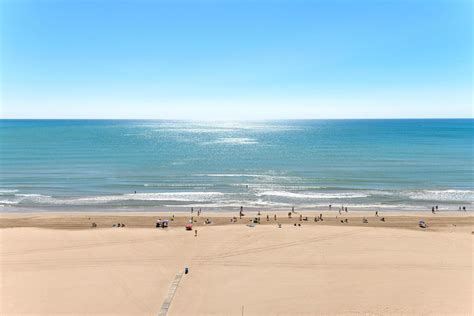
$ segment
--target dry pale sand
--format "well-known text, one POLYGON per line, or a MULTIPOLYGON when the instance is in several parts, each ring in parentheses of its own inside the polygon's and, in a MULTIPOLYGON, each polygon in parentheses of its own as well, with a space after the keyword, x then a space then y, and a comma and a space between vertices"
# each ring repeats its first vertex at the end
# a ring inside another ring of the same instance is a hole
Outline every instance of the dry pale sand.
MULTIPOLYGON (((371 227, 357 224, 359 217, 352 218, 354 225, 339 225, 337 221, 323 225, 304 223, 302 227, 294 227, 290 221, 278 229, 275 223, 250 227, 240 224, 199 226, 197 237, 180 227, 166 229, 138 228, 56 229, 18 226, 36 226, 27 221, 28 215, 18 216, 2 216, 1 223, 4 228, 0 229, 0 254, 1 274, 0 315, 29 314, 104 314, 157 315, 176 273, 187 265, 191 272, 183 277, 172 302, 168 315, 243 315, 280 315, 315 314, 456 314, 471 315, 473 298, 472 247, 473 235, 469 216, 445 216, 445 224, 441 216, 432 220, 426 215, 428 223, 439 221, 435 229, 423 230, 412 227, 417 216, 401 221, 398 228, 371 227)), ((37 215, 32 223, 42 223, 41 216, 49 216, 49 224, 57 228, 64 228, 64 222, 77 220, 82 223, 88 215, 81 214, 61 219, 60 214, 37 215), (59 226, 52 225, 55 220, 59 226)), ((105 224, 116 219, 107 218, 101 221, 105 224)), ((387 218, 388 222, 397 220, 395 216, 387 218)), ((143 218, 133 223, 149 222, 143 218)), ((369 222, 378 223, 370 217, 369 222)))

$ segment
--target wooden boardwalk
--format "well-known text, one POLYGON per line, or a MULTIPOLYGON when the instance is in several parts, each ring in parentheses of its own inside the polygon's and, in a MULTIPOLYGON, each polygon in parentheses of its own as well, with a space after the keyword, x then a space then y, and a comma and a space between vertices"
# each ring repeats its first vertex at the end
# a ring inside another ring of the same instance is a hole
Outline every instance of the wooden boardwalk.
POLYGON ((182 270, 176 274, 174 279, 171 285, 168 293, 161 307, 160 311, 158 315, 161 316, 166 316, 168 312, 170 306, 172 302, 172 300, 174 296, 180 281, 183 275, 183 274, 182 270))

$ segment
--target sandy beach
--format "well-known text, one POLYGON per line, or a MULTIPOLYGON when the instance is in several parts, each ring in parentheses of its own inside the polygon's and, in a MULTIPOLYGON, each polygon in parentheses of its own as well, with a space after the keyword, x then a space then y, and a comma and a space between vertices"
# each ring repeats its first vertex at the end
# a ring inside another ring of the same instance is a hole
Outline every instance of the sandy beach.
POLYGON ((175 214, 175 219, 167 229, 153 229, 157 217, 164 218, 173 214, 148 214, 62 213, 1 215, 1 315, 27 314, 46 315, 61 313, 80 314, 102 314, 155 315, 159 313, 176 274, 188 267, 189 273, 183 275, 169 307, 168 315, 262 315, 329 314, 453 314, 472 315, 472 257, 472 217, 462 213, 439 214, 400 213, 384 214, 385 223, 371 214, 348 213, 348 224, 340 223, 336 213, 325 212, 323 222, 299 221, 299 213, 288 219, 286 214, 278 213, 281 228, 273 221, 266 222, 266 213, 261 214, 261 224, 251 228, 245 224, 257 214, 249 214, 236 223, 230 223, 230 218, 236 214, 201 214, 196 223, 199 236, 183 228, 190 214, 175 214), (421 214, 429 226, 424 230, 416 226, 421 214), (126 223, 124 228, 111 228, 115 222, 126 223), (202 222, 208 217, 214 223, 206 225, 202 222), (91 220, 98 224, 98 228, 90 228, 91 220), (363 216, 369 220, 367 224, 362 223, 363 216))

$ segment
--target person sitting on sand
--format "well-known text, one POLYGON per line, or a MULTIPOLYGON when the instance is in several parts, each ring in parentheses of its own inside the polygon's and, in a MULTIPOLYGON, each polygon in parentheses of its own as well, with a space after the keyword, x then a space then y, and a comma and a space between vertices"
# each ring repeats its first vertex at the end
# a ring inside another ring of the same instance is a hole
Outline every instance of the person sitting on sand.
POLYGON ((267 221, 269 221, 269 217, 268 213, 266 217, 267 221))
POLYGON ((288 218, 292 219, 291 218, 291 212, 288 213, 288 218))
POLYGON ((348 219, 347 218, 343 221, 346 223, 348 223, 348 219))
POLYGON ((92 228, 96 228, 97 226, 97 225, 94 221, 92 224, 92 228))
POLYGON ((385 222, 385 218, 383 216, 380 220, 384 222, 385 222))
POLYGON ((363 223, 368 223, 368 221, 364 216, 363 221, 363 223))

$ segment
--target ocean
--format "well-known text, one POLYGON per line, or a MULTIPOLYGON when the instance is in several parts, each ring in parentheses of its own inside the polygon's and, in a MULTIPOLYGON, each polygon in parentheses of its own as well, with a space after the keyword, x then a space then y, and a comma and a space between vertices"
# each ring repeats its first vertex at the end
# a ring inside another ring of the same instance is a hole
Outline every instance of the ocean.
POLYGON ((311 120, 232 122, 214 122, 135 120, 0 120, 0 212, 59 210, 114 210, 133 211, 188 210, 192 207, 213 210, 233 210, 241 206, 262 209, 318 209, 343 205, 352 209, 372 208, 411 210, 430 210, 434 204, 442 209, 456 211, 460 205, 471 209, 474 199, 473 176, 473 119, 412 120, 311 120))

